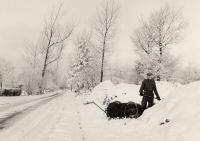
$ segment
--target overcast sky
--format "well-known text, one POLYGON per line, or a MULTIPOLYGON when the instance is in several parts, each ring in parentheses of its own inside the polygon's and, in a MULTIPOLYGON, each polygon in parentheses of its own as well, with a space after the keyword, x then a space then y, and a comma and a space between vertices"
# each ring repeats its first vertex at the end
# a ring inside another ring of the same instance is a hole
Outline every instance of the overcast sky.
MULTIPOLYGON (((138 58, 134 53, 133 49, 133 45, 129 37, 132 33, 133 29, 138 27, 139 21, 141 18, 148 19, 151 13, 152 12, 157 10, 164 6, 166 3, 173 4, 179 8, 182 8, 182 14, 189 20, 190 24, 188 28, 187 35, 182 43, 178 45, 173 46, 172 51, 173 55, 182 55, 183 59, 183 62, 189 62, 199 64, 200 56, 200 6, 199 8, 200 2, 197 0, 123 0, 119 0, 121 7, 119 24, 119 28, 120 32, 117 40, 116 41, 116 47, 119 52, 117 58, 120 63, 127 64, 132 64, 138 58)), ((29 40, 36 43, 39 37, 39 35, 43 27, 44 17, 47 12, 47 10, 59 4, 59 0, 0 0, 0 56, 12 62, 16 66, 20 66, 21 57, 24 52, 25 46, 25 41, 29 40)), ((69 17, 73 17, 80 21, 77 30, 83 29, 88 26, 90 20, 95 13, 97 7, 102 6, 100 5, 103 0, 63 0, 65 7, 69 9, 69 17)))

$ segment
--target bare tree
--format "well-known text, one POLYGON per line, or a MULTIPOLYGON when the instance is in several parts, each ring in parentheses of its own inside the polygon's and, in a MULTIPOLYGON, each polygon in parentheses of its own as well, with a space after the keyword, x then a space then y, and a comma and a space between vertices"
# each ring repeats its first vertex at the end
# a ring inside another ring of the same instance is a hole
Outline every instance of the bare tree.
POLYGON ((41 57, 43 58, 42 67, 41 65, 42 73, 42 79, 41 86, 42 88, 45 76, 48 66, 59 59, 61 57, 63 50, 65 47, 65 43, 73 33, 75 27, 75 23, 73 22, 69 22, 65 23, 62 27, 62 20, 66 14, 66 11, 62 12, 62 4, 60 4, 57 10, 54 10, 54 8, 49 12, 45 19, 44 29, 42 34, 43 34, 42 42, 41 43, 39 47, 40 49, 41 57))
POLYGON ((11 64, 11 63, 7 61, 2 58, 0 58, 0 86, 2 89, 3 83, 4 81, 10 77, 8 76, 11 76, 10 72, 11 74, 11 72, 14 68, 11 64))
POLYGON ((120 7, 119 4, 115 3, 117 2, 113 0, 107 0, 102 3, 102 9, 98 10, 97 11, 96 15, 93 18, 91 22, 91 25, 95 39, 96 42, 94 46, 93 46, 98 53, 101 57, 101 68, 100 82, 104 81, 103 80, 104 71, 104 67, 105 59, 106 55, 110 55, 108 54, 113 51, 112 48, 112 42, 117 33, 117 26, 119 14, 120 7))
MULTIPOLYGON (((168 5, 170 4, 166 4, 164 8, 162 8, 158 11, 152 13, 150 17, 149 22, 146 22, 142 20, 141 25, 138 29, 134 30, 132 38, 133 44, 134 42, 135 47, 138 51, 146 53, 148 55, 153 52, 155 52, 159 54, 159 58, 155 61, 157 61, 161 64, 162 63, 163 49, 168 47, 173 44, 177 44, 181 42, 183 40, 184 36, 184 32, 188 26, 188 21, 182 16, 181 9, 175 10, 177 9, 173 6, 168 5)), ((156 80, 160 80, 160 76, 156 77, 159 78, 156 80)))

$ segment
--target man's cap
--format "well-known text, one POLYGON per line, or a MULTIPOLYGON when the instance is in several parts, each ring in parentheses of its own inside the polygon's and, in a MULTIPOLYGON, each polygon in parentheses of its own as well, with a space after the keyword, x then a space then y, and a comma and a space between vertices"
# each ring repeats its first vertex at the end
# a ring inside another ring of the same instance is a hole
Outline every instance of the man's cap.
POLYGON ((147 73, 147 76, 151 76, 153 74, 151 73, 147 73))

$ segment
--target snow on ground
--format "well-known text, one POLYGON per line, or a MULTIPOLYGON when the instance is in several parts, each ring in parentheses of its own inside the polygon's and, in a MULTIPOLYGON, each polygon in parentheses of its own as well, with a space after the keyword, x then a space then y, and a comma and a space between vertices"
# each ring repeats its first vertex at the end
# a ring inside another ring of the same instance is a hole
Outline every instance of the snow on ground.
POLYGON ((157 104, 151 109, 150 109, 146 112, 144 114, 141 118, 141 123, 145 124, 150 129, 151 129, 153 134, 161 134, 166 141, 171 140, 184 141, 193 140, 191 141, 198 140, 199 140, 200 136, 199 134, 200 128, 200 86, 200 81, 197 82, 194 82, 181 87, 177 89, 172 93, 165 99, 161 101, 157 104), (169 122, 165 122, 167 118, 171 121, 169 122), (158 124, 162 123, 162 125, 158 124))
POLYGON ((160 93, 161 98, 165 98, 166 97, 175 89, 181 86, 183 86, 179 83, 172 83, 163 81, 157 82, 156 80, 156 84, 159 95, 160 93))
MULTIPOLYGON (((166 98, 156 103, 156 105, 151 108, 147 109, 140 118, 136 119, 118 119, 106 120, 106 116, 101 110, 97 111, 91 107, 95 107, 95 105, 90 104, 87 108, 89 109, 83 109, 86 107, 81 107, 85 114, 89 111, 95 110, 92 117, 84 115, 83 116, 86 122, 84 127, 86 128, 87 132, 87 137, 91 140, 96 140, 95 136, 99 136, 97 140, 103 140, 107 141, 118 140, 123 140, 152 141, 156 140, 161 141, 195 141, 199 140, 200 136, 199 132, 200 130, 200 86, 200 81, 181 86, 178 84, 171 84, 167 82, 156 82, 157 84, 158 91, 162 92, 162 96, 166 98), (92 131, 96 130, 91 136, 92 131), (98 127, 95 130, 94 127, 98 127), (88 117, 90 119, 87 121, 88 117)), ((123 101, 130 100, 128 96, 132 95, 137 92, 138 96, 138 86, 123 83, 112 87, 106 91, 107 97, 111 97, 120 95, 118 101, 123 101)), ((133 101, 138 100, 136 95, 132 96, 133 101)), ((96 99, 99 100, 97 96, 96 99)), ((95 108, 98 109, 98 107, 95 108)))
MULTIPOLYGON (((115 85, 109 80, 108 80, 101 83, 93 89, 89 96, 85 101, 85 102, 90 101, 94 101, 101 104, 103 103, 107 103, 107 104, 113 101, 127 102, 132 101, 138 103, 142 102, 141 101, 141 97, 139 94, 140 85, 136 85, 132 84, 121 83, 117 85, 115 85)), ((164 82, 160 81, 162 82, 156 82, 158 92, 161 98, 164 98, 172 92, 175 88, 182 86, 179 84, 173 84, 168 82, 164 82)))
POLYGON ((200 129, 200 81, 181 86, 177 84, 173 84, 166 82, 156 82, 159 94, 165 98, 152 107, 144 111, 143 115, 137 119, 114 119, 108 120, 106 114, 93 104, 84 105, 83 103, 90 99, 99 102, 98 105, 104 107, 103 103, 105 97, 109 98, 117 96, 114 100, 116 99, 120 101, 133 101, 139 103, 142 98, 138 93, 140 86, 122 83, 118 85, 114 85, 109 81, 105 81, 93 89, 89 96, 83 95, 76 96, 75 93, 67 91, 62 95, 43 105, 27 115, 17 122, 11 127, 3 131, 0 130, 0 140, 23 141, 133 141, 131 140, 141 141, 198 141, 200 137, 199 131, 200 129))
POLYGON ((7 104, 13 104, 17 102, 19 103, 25 101, 36 99, 40 98, 45 97, 48 95, 50 96, 60 92, 62 91, 55 91, 55 92, 39 95, 31 95, 27 96, 29 95, 15 96, 0 96, 0 107, 7 104))
POLYGON ((91 93, 89 93, 89 98, 88 96, 85 102, 89 102, 88 101, 90 102, 95 100, 95 102, 102 103, 103 103, 103 102, 107 96, 107 91, 115 85, 109 80, 105 81, 104 82, 99 84, 98 86, 94 87, 91 93))
MULTIPOLYGON (((75 99, 75 93, 66 92, 64 94, 60 93, 60 96, 55 97, 55 98, 48 102, 35 109, 30 112, 25 116, 21 116, 21 118, 16 121, 15 120, 13 125, 5 129, 0 130, 0 141, 82 141, 83 135, 81 132, 80 127, 79 116, 75 99)), ((14 100, 13 101, 14 97, 0 97, 0 98, 5 99, 11 99, 10 101, 14 103, 18 100, 14 100)), ((53 95, 51 94, 46 94, 44 95, 40 95, 36 96, 37 98, 41 97, 43 98, 46 96, 53 95)), ((21 97, 22 99, 31 98, 34 100, 35 96, 31 96, 27 97, 23 96, 25 97, 21 97)), ((22 107, 16 107, 16 110, 20 108, 22 107)), ((25 107, 28 105, 26 104, 23 106, 25 107)), ((0 124, 2 122, 0 117, 0 124)), ((15 98, 19 99, 21 98, 17 97, 15 98)))

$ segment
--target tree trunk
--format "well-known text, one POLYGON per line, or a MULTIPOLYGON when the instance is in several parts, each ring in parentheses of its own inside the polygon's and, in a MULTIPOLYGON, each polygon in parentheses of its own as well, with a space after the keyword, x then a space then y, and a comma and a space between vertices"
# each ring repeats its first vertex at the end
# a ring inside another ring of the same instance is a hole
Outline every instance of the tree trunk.
POLYGON ((0 81, 0 86, 2 89, 3 85, 3 79, 1 74, 0 79, 1 83, 0 81))
MULTIPOLYGON (((46 69, 47 68, 47 60, 48 60, 48 55, 49 55, 49 47, 51 42, 51 37, 48 44, 48 47, 46 52, 45 61, 44 61, 44 66, 42 71, 42 81, 40 86, 40 93, 43 93, 43 83, 44 83, 44 77, 45 77, 46 69)), ((52 37, 52 36, 51 36, 52 37)))
POLYGON ((105 48, 105 40, 103 46, 102 58, 101 71, 101 75, 100 82, 104 81, 103 80, 103 72, 104 62, 105 48))
POLYGON ((102 60, 101 69, 101 75, 100 82, 104 81, 103 80, 103 62, 102 60))
MULTIPOLYGON (((40 93, 43 93, 43 90, 44 78, 46 70, 46 66, 47 66, 45 62, 44 67, 42 71, 42 81, 40 85, 40 93)), ((46 58, 45 61, 46 63, 46 58)))
MULTIPOLYGON (((157 81, 160 81, 161 80, 160 71, 161 68, 159 66, 158 72, 159 74, 157 76, 157 81)), ((162 47, 160 47, 160 59, 159 62, 161 66, 162 60, 162 47)))
POLYGON ((162 47, 160 47, 160 63, 162 63, 162 47))
POLYGON ((0 76, 0 86, 2 89, 2 85, 3 81, 2 83, 3 79, 1 74, 0 76))

